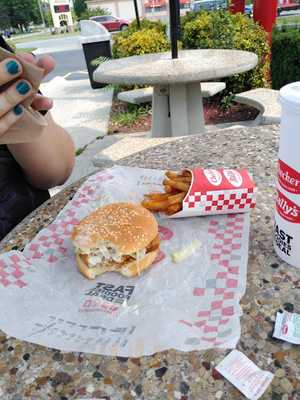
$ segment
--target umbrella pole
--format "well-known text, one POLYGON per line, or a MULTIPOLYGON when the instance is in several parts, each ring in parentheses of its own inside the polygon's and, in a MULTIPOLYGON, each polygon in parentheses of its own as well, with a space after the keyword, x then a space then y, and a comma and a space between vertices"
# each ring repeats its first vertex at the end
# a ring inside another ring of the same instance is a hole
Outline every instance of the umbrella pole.
POLYGON ((137 0, 133 0, 134 4, 135 13, 137 24, 138 29, 140 29, 140 21, 138 7, 137 0))
POLYGON ((177 42, 178 38, 178 16, 179 0, 171 0, 169 1, 170 15, 170 31, 171 43, 172 59, 174 59, 178 58, 178 46, 177 42))

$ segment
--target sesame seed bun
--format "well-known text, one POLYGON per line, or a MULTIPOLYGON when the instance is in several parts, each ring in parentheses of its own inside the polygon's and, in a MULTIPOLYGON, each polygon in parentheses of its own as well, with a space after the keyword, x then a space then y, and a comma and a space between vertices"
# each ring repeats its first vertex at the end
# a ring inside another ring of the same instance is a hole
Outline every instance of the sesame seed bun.
POLYGON ((139 275, 143 271, 150 267, 153 263, 159 251, 157 250, 146 254, 144 258, 140 260, 135 260, 122 265, 121 267, 116 265, 112 265, 108 267, 102 266, 98 266, 93 268, 89 268, 87 264, 86 264, 81 256, 77 254, 77 263, 79 272, 88 279, 93 280, 98 276, 106 272, 118 272, 127 277, 133 277, 139 275))
POLYGON ((143 207, 139 205, 128 203, 114 203, 97 209, 81 221, 74 229, 72 233, 72 240, 76 250, 76 257, 79 271, 88 279, 95 279, 95 277, 105 272, 112 271, 116 271, 124 275, 130 277, 137 275, 151 265, 155 259, 158 252, 159 246, 158 225, 153 215, 143 207), (103 257, 103 253, 107 254, 111 248, 117 257, 115 258, 111 255, 103 257), (93 264, 90 257, 94 257, 98 258, 93 264))
POLYGON ((100 243, 105 241, 111 243, 118 248, 119 253, 128 254, 138 251, 146 247, 158 234, 158 227, 155 217, 146 209, 139 205, 128 203, 114 203, 97 209, 85 218, 73 229, 72 238, 73 243, 77 248, 84 249, 98 248, 100 243))

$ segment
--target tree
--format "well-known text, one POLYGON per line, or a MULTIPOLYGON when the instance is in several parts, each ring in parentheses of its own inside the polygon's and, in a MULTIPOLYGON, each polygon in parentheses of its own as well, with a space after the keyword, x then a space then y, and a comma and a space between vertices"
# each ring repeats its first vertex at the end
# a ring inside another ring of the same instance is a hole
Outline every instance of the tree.
POLYGON ((11 25, 10 18, 8 12, 8 8, 5 0, 0 0, 0 29, 4 30, 5 29, 10 27, 11 25))
POLYGON ((74 10, 78 18, 82 17, 81 16, 87 9, 86 1, 84 0, 73 0, 74 10))
POLYGON ((9 20, 9 25, 15 28, 20 28, 18 27, 26 28, 31 22, 36 23, 41 23, 41 18, 38 6, 37 0, 0 0, 0 5, 1 19, 2 21, 3 16, 6 16, 6 21, 9 20))
POLYGON ((108 10, 103 8, 97 7, 99 8, 92 9, 88 9, 81 14, 80 17, 81 20, 87 20, 91 17, 95 16, 108 15, 110 14, 108 10))

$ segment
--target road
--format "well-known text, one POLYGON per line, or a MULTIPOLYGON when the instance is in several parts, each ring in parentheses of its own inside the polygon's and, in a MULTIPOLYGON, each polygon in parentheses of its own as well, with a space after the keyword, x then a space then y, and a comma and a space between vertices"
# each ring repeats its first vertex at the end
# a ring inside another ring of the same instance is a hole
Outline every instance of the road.
POLYGON ((69 73, 79 71, 86 71, 86 65, 81 45, 79 41, 79 34, 78 36, 74 36, 54 39, 52 38, 48 40, 32 41, 18 44, 17 47, 21 49, 22 48, 36 48, 35 54, 39 55, 44 54, 49 54, 55 59, 56 63, 56 67, 54 71, 46 77, 45 81, 48 81, 52 79, 56 76, 64 76, 69 73))

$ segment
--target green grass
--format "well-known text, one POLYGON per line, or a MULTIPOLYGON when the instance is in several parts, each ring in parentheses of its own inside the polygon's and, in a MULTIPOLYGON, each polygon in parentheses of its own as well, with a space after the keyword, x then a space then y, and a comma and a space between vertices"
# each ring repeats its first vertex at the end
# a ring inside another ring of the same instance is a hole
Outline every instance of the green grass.
POLYGON ((35 48, 18 48, 14 51, 17 53, 31 53, 37 49, 35 48))
POLYGON ((300 23, 300 14, 299 16, 281 17, 277 17, 277 19, 276 24, 279 25, 294 24, 292 23, 296 24, 300 23))
POLYGON ((79 35, 79 32, 71 32, 73 33, 56 34, 52 35, 51 33, 36 35, 30 35, 27 37, 18 38, 16 35, 16 37, 12 37, 11 40, 14 44, 23 43, 34 41, 44 40, 53 39, 64 37, 74 36, 79 35))
POLYGON ((138 121, 141 117, 146 116, 149 112, 149 107, 147 106, 140 106, 128 105, 128 111, 117 113, 113 115, 112 114, 111 121, 114 123, 123 126, 131 125, 138 121))

